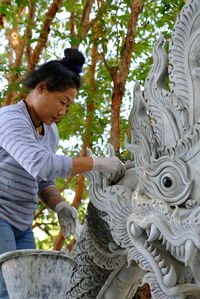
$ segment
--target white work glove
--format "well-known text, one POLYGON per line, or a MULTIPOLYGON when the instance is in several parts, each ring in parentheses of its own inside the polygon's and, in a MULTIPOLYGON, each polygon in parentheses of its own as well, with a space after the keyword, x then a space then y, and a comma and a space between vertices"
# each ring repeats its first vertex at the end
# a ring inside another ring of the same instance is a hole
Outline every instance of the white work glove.
POLYGON ((103 173, 106 174, 110 174, 110 179, 112 182, 116 182, 123 176, 125 172, 125 168, 123 164, 121 162, 118 157, 114 156, 114 157, 105 158, 99 157, 92 157, 93 159, 93 166, 92 170, 98 170, 103 173))
POLYGON ((75 208, 70 206, 69 204, 63 201, 59 203, 58 203, 55 208, 55 212, 56 212, 58 216, 58 220, 61 227, 64 238, 68 238, 70 235, 75 233, 76 228, 76 224, 78 221, 78 219, 77 212, 75 208))

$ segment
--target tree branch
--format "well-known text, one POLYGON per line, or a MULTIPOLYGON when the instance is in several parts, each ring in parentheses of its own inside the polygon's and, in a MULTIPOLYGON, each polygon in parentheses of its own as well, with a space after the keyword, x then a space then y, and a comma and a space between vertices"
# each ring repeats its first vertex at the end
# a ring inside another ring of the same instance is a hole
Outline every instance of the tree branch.
POLYGON ((31 69, 35 67, 37 64, 39 60, 39 55, 40 57, 41 52, 46 45, 48 37, 50 31, 50 27, 54 19, 56 14, 59 10, 61 6, 63 1, 61 0, 53 0, 52 4, 51 5, 46 14, 46 16, 44 22, 42 26, 40 35, 36 46, 31 56, 31 64, 30 62, 31 69))
POLYGON ((82 37, 86 36, 86 35, 89 30, 91 24, 90 23, 89 17, 92 9, 92 7, 95 2, 95 0, 86 0, 85 6, 84 7, 82 16, 80 22, 81 33, 80 37, 82 38, 82 37))
POLYGON ((73 9, 70 14, 70 35, 76 38, 77 36, 77 34, 75 32, 75 22, 74 9, 73 9))
POLYGON ((132 0, 131 7, 131 12, 129 20, 127 32, 124 44, 124 48, 122 54, 122 58, 121 63, 119 69, 119 80, 123 86, 125 85, 127 78, 130 65, 134 42, 135 42, 136 31, 137 21, 138 23, 138 18, 142 10, 144 5, 144 1, 138 0, 132 0))

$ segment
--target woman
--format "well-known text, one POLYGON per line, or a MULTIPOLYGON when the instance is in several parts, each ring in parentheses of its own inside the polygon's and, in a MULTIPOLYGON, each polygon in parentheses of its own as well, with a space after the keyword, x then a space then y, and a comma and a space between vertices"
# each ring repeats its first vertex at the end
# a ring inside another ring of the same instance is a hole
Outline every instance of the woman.
MULTIPOLYGON (((4 107, 0 109, 0 218, 0 254, 8 251, 22 249, 35 249, 35 243, 33 234, 31 229, 34 211, 36 207, 38 194, 43 202, 50 208, 58 213, 58 217, 64 236, 67 237, 72 233, 74 233, 77 216, 76 210, 63 201, 55 184, 55 178, 66 177, 88 171, 97 169, 104 173, 110 173, 113 180, 123 175, 124 171, 124 167, 118 158, 99 158, 85 157, 75 158, 55 154, 58 142, 58 136, 55 122, 59 120, 65 113, 69 106, 74 100, 80 85, 80 74, 82 66, 85 61, 84 56, 76 49, 69 48, 64 51, 65 57, 61 60, 54 60, 46 63, 34 70, 30 72, 24 81, 25 85, 30 91, 26 99, 21 101, 16 104, 4 107)), ((8 298, 8 296, 2 274, 0 280, 0 299, 8 298)))

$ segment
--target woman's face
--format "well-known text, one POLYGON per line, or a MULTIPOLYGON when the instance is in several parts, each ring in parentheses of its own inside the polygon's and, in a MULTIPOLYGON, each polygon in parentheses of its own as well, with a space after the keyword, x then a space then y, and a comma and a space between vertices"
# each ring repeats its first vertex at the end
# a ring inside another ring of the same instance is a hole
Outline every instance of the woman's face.
POLYGON ((67 90, 63 91, 48 91, 46 87, 46 83, 44 82, 40 82, 37 86, 34 91, 35 94, 33 95, 32 106, 34 110, 36 117, 47 125, 51 125, 52 123, 57 121, 61 119, 62 117, 66 112, 70 105, 74 100, 77 94, 77 89, 75 88, 68 88, 67 90))

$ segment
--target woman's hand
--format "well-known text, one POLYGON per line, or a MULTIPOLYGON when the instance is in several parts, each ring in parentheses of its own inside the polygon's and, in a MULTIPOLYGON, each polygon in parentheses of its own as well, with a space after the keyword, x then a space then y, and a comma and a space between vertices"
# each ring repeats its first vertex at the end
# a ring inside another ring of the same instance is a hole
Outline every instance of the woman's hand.
POLYGON ((63 201, 59 203, 58 203, 55 208, 55 212, 56 212, 58 216, 58 220, 60 224, 64 238, 68 238, 71 234, 75 234, 76 227, 76 223, 78 220, 77 212, 75 208, 70 206, 69 204, 63 201))
POLYGON ((115 156, 113 157, 104 158, 100 157, 92 157, 93 159, 93 166, 92 170, 98 170, 103 173, 106 174, 110 174, 110 180, 113 182, 117 182, 125 173, 125 168, 121 161, 120 161, 118 157, 115 156))

